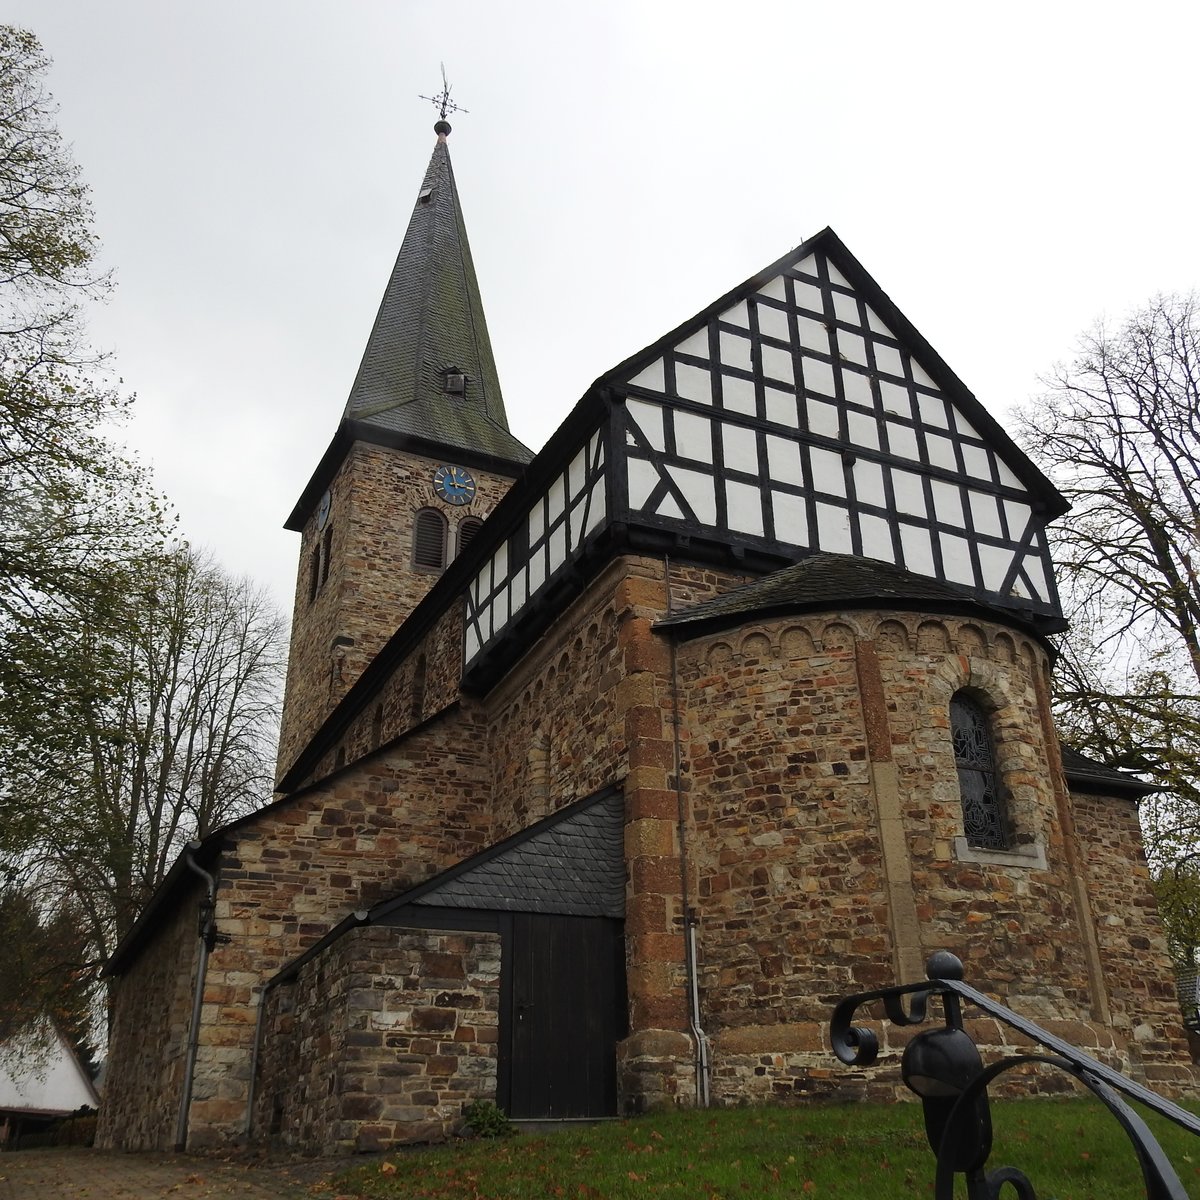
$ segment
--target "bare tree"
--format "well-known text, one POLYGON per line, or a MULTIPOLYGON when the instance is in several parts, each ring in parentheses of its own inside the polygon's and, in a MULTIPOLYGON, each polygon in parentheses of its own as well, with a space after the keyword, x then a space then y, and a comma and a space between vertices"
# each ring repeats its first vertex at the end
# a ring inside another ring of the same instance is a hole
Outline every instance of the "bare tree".
POLYGON ((1021 415, 1019 435, 1026 449, 1047 470, 1074 507, 1055 532, 1055 553, 1072 630, 1065 641, 1056 698, 1063 727, 1071 741, 1112 765, 1134 768, 1168 790, 1143 810, 1151 852, 1164 862, 1194 850, 1200 829, 1200 307, 1195 296, 1160 296, 1116 328, 1101 324, 1081 339, 1077 357, 1047 380, 1048 391, 1021 415))
POLYGON ((262 591, 243 580, 234 580, 186 546, 166 555, 146 557, 120 574, 103 604, 89 603, 69 622, 59 609, 48 623, 32 619, 10 627, 0 665, 0 727, 7 732, 0 746, 10 771, 0 801, 0 852, 13 875, 33 876, 53 895, 67 897, 86 917, 96 960, 103 963, 137 916, 184 843, 269 801, 285 647, 283 619, 262 591))

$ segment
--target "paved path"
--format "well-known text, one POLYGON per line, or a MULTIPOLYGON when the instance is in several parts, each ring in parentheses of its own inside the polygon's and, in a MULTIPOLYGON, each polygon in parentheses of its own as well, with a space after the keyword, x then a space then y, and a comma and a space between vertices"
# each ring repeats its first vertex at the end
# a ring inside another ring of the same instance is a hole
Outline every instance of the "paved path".
POLYGON ((318 1160, 267 1163, 234 1161, 155 1153, 131 1154, 77 1149, 19 1151, 0 1154, 0 1200, 333 1200, 338 1193, 322 1184, 345 1164, 318 1160))

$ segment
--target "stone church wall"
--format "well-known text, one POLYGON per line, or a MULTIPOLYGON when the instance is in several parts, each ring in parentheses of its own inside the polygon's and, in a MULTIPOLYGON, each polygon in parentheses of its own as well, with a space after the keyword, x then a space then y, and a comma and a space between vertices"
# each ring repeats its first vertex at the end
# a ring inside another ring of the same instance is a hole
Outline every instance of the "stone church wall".
POLYGON ((380 926, 355 929, 304 965, 296 979, 267 993, 255 1104, 255 1135, 290 1149, 318 1149, 326 1153, 373 1150, 398 1143, 440 1140, 461 1126, 462 1107, 474 1099, 495 1097, 501 942, 498 934, 380 926))
POLYGON ((198 882, 163 926, 153 944, 146 949, 115 990, 104 1101, 99 1112, 96 1142, 98 1147, 137 1150, 169 1148, 174 1144, 176 1119, 180 1101, 199 947, 197 905, 203 890, 198 882))
MULTIPOLYGON (((1157 994, 1144 998, 1156 1015, 1149 1028, 1161 1031, 1173 1008, 1163 946, 1146 932, 1154 923, 1149 897, 1126 912, 1129 854, 1136 849, 1136 814, 1129 802, 1093 803, 1078 822, 1087 850, 1090 904, 1081 909, 1071 885, 1057 793, 1066 794, 1048 747, 1036 676, 1046 665, 1037 644, 995 627, 950 618, 890 618, 847 613, 758 625, 685 643, 679 650, 687 729, 683 784, 691 804, 687 852, 695 873, 694 905, 699 919, 701 1004, 714 1055, 714 1093, 720 1100, 776 1099, 891 1085, 840 1069, 827 1045, 831 1003, 846 993, 921 978, 927 954, 945 947, 963 958, 968 980, 1035 1020, 1121 1063, 1159 1053, 1180 1063, 1180 1045, 1161 1032, 1134 1034, 1128 1045, 1115 1044, 1107 1026, 1108 1005, 1124 1005, 1131 961, 1130 922, 1157 994), (1017 838, 1012 852, 978 852, 966 846, 949 726, 948 699, 964 686, 992 708, 997 757, 1017 838), (1089 970, 1104 975, 1108 991, 1097 996, 1089 970)), ((1003 1034, 989 1027, 982 1035, 1002 1045, 1003 1034)))

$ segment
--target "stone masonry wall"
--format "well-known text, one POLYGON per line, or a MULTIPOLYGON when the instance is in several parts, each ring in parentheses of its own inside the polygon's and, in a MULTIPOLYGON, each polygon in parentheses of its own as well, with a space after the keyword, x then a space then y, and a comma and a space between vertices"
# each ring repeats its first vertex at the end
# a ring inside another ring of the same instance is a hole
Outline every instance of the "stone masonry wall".
MULTIPOLYGON (((1037 678, 1045 669, 1045 653, 1037 643, 999 627, 957 619, 848 612, 751 626, 683 644, 678 652, 686 718, 684 785, 690 801, 689 856, 696 869, 704 1024, 713 1046, 715 1095, 726 1100, 781 1098, 866 1085, 873 1077, 844 1072, 830 1056, 827 1028, 832 1002, 845 993, 922 977, 925 956, 944 947, 963 958, 968 980, 1035 1020, 1120 1062, 1127 1050, 1107 1027, 1108 995, 1097 995, 1093 980, 1129 955, 1111 941, 1096 941, 1101 882, 1089 875, 1088 892, 1073 889, 1067 863, 1088 857, 1068 850, 1062 829, 1057 751, 1048 748, 1037 678), (948 699, 965 686, 991 709, 998 762, 1016 835, 1011 853, 979 852, 966 846, 949 728, 948 699)), ((1169 990, 1170 972, 1160 957, 1145 964, 1169 990)))
POLYGON ((485 518, 511 486, 512 479, 491 472, 472 470, 478 489, 471 504, 457 508, 438 499, 431 483, 439 461, 368 443, 354 443, 330 486, 332 543, 328 576, 310 602, 311 560, 326 531, 317 529, 315 512, 309 516, 301 540, 279 759, 279 775, 286 770, 317 728, 436 580, 439 572, 413 566, 412 530, 415 513, 422 508, 438 509, 449 521, 447 558, 456 552, 458 527, 468 517, 485 518))
POLYGON ((335 1152, 378 1150, 397 1144, 441 1140, 461 1127, 462 1108, 475 1099, 495 1098, 500 964, 499 934, 379 926, 353 930, 303 967, 295 982, 268 992, 255 1110, 256 1134, 284 1147, 335 1152))
POLYGON ((1170 1091, 1195 1085, 1162 926, 1151 887, 1135 802, 1118 797, 1072 794, 1073 805, 1087 856, 1089 889, 1095 913, 1114 1030, 1122 1040, 1131 1065, 1153 1088, 1170 1091))
POLYGON ((173 1146, 181 1091, 199 948, 197 907, 202 891, 198 881, 114 993, 105 1094, 98 1116, 97 1145, 102 1148, 151 1149, 173 1146), (154 997, 154 1004, 145 1004, 146 997, 154 997))

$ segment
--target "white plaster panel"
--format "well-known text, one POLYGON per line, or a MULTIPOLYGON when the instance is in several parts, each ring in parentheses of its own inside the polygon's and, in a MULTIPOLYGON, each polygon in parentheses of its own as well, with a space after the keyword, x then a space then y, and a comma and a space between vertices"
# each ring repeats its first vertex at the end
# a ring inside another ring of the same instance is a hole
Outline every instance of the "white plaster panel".
POLYGON ((645 389, 662 393, 666 392, 663 360, 659 358, 644 368, 630 382, 645 389))
POLYGON ((869 328, 875 333, 890 337, 894 336, 888 326, 884 323, 870 306, 865 306, 869 328))
POLYGON ((830 344, 828 331, 824 324, 819 321, 802 316, 796 318, 800 342, 803 348, 825 355, 830 354, 830 344))
POLYGON ((885 412, 912 419, 912 410, 910 398, 907 389, 886 381, 881 380, 879 384, 882 404, 885 412))
POLYGON ((504 542, 499 546, 492 559, 493 573, 493 587, 498 587, 508 577, 508 543, 504 542))
POLYGON ((475 622, 469 622, 465 631, 465 658, 468 663, 472 661, 481 648, 475 622))
POLYGON ((958 409, 952 406, 953 419, 955 428, 960 435, 967 437, 983 440, 972 425, 958 409))
POLYGON ((847 411, 847 427, 849 440, 852 445, 866 448, 879 449, 878 425, 874 417, 854 411, 847 411))
POLYGON ((999 481, 1006 486, 1025 491, 1025 486, 1016 475, 1003 461, 998 459, 997 462, 999 481))
POLYGON ((631 509, 638 510, 644 508, 652 491, 659 481, 659 475, 655 467, 645 460, 631 456, 627 458, 629 502, 631 509))
POLYGON ((864 339, 859 335, 850 333, 844 330, 839 330, 837 336, 839 352, 845 359, 865 367, 868 363, 864 339))
POLYGON ((916 573, 934 577, 934 561, 929 531, 925 528, 901 523, 900 532, 905 568, 916 573))
POLYGON ((666 440, 662 434, 662 408, 656 404, 646 404, 639 400, 626 401, 625 406, 629 411, 629 418, 649 444, 656 450, 667 450, 666 440))
POLYGON ((981 447, 967 444, 962 444, 962 454, 966 473, 969 477, 991 481, 991 459, 986 450, 981 447))
POLYGON ((731 529, 757 536, 762 536, 764 532, 762 508, 762 494, 759 487, 727 479, 725 485, 728 524, 731 529))
POLYGON ((1010 551, 1001 548, 980 543, 978 549, 982 575, 982 583, 985 588, 997 593, 1001 588, 1012 562, 1012 555, 1010 551))
POLYGON ((938 521, 960 527, 965 526, 965 516, 962 506, 960 489, 956 486, 940 480, 931 480, 931 488, 935 515, 938 521))
POLYGON ((917 397, 920 420, 927 425, 942 428, 948 428, 945 401, 940 397, 931 397, 918 392, 917 397))
POLYGON ((884 507, 886 502, 882 467, 877 463, 860 459, 853 467, 853 475, 856 497, 860 502, 878 507, 884 507))
POLYGON ((926 442, 930 463, 952 471, 957 471, 957 464, 952 443, 948 437, 929 432, 926 437, 926 442))
POLYGON ((914 357, 911 362, 913 377, 915 382, 924 386, 932 390, 937 390, 937 385, 917 360, 914 357))
POLYGON ((1014 540, 1020 539, 1025 533, 1030 517, 1030 509, 1024 504, 1012 500, 1004 499, 1003 503, 1008 525, 1010 537, 1014 540))
POLYGON ((675 346, 676 352, 707 360, 710 358, 710 347, 708 326, 704 326, 675 346))
POLYGON ((540 499, 535 502, 528 515, 528 545, 533 546, 542 538, 545 528, 544 502, 540 499))
POLYGON ((850 287, 849 283, 832 262, 826 259, 826 264, 829 278, 832 283, 848 288, 850 287))
POLYGON ((1023 564, 1026 572, 1036 592, 1035 598, 1048 601, 1050 597, 1050 590, 1044 568, 1044 564, 1039 554, 1031 552, 1025 556, 1023 564))
POLYGON ((768 434, 766 438, 767 459, 770 478, 776 481, 801 486, 804 482, 803 471, 799 445, 795 441, 768 434))
POLYGON ((673 415, 675 436, 676 451, 680 456, 709 464, 713 463, 712 432, 712 422, 707 418, 677 410, 673 415))
POLYGON ((748 473, 758 474, 760 470, 758 456, 757 436, 753 430, 731 424, 723 424, 722 429, 724 465, 728 468, 748 473))
POLYGON ((759 304, 758 309, 758 322, 760 334, 777 339, 786 343, 790 343, 790 331, 788 319, 786 312, 768 304, 759 304))
POLYGON ((902 355, 896 348, 876 342, 874 347, 876 367, 880 371, 902 378, 904 377, 904 372, 902 355))
POLYGON ((502 630, 507 623, 509 616, 509 607, 507 590, 503 589, 496 594, 492 607, 492 626, 494 631, 502 630))
POLYGON ((673 494, 667 493, 659 504, 657 511, 657 515, 681 520, 685 518, 685 514, 673 494))
POLYGON ((981 534, 999 537, 1003 534, 997 499, 993 496, 971 490, 969 494, 972 520, 975 530, 981 534))
POLYGON ((860 404, 866 407, 874 407, 874 397, 872 393, 869 376, 860 373, 843 367, 841 371, 844 398, 849 402, 860 404))
POLYGON ((587 448, 579 451, 572 459, 568 466, 567 473, 568 496, 572 499, 580 494, 586 480, 586 468, 587 448))
POLYGON ((552 530, 548 545, 547 561, 548 569, 552 573, 565 563, 567 553, 566 530, 565 524, 561 524, 552 530))
POLYGON ((764 388, 765 414, 767 420, 794 428, 799 428, 797 398, 794 392, 785 392, 768 386, 764 388))
POLYGON ((862 548, 862 552, 864 556, 890 562, 894 561, 895 555, 892 544, 890 527, 885 519, 869 514, 860 514, 859 525, 862 548))
POLYGON ((892 467, 891 474, 895 505, 898 512, 924 518, 928 516, 921 477, 914 473, 892 467))
POLYGON ((808 546, 807 504, 803 497, 795 494, 773 491, 772 500, 775 533, 776 538, 788 544, 803 546, 808 546))
POLYGON ((566 506, 566 490, 564 478, 560 475, 554 479, 547 492, 547 505, 548 523, 551 525, 564 514, 566 506))
POLYGON ((860 320, 857 300, 853 297, 834 292, 832 296, 834 311, 838 320, 855 326, 860 326, 860 320))
POLYGON ((975 577, 970 555, 969 543, 965 538, 954 534, 940 533, 940 540, 944 571, 947 579, 965 585, 975 585, 975 577))
POLYGON ((794 372, 791 352, 761 342, 760 349, 762 360, 763 375, 790 385, 794 385, 794 372))
POLYGON ((823 314, 824 310, 823 294, 818 287, 803 281, 796 280, 794 284, 795 296, 797 306, 818 314, 823 314))
POLYGON ((586 504, 585 500, 580 500, 572 507, 569 518, 569 541, 572 548, 578 547, 582 542, 585 530, 584 523, 586 512, 586 504))
POLYGON ((846 492, 843 465, 841 455, 813 446, 810 450, 810 466, 812 474, 812 484, 815 490, 839 496, 845 496, 846 492))
POLYGON ((813 433, 832 438, 840 438, 839 412, 836 405, 810 398, 805 403, 808 421, 808 428, 813 433))
POLYGON ((682 398, 709 405, 713 404, 711 376, 709 370, 683 363, 675 363, 676 394, 682 398))
POLYGON ((727 374, 722 376, 722 405, 728 410, 753 416, 757 413, 754 382, 736 376, 727 374))
POLYGON ((720 332, 720 351, 722 365, 735 367, 749 371, 751 367, 751 344, 749 338, 725 331, 720 332))
POLYGON ((816 392, 831 397, 835 396, 835 386, 833 369, 830 365, 822 361, 805 356, 802 365, 805 391, 816 392))
POLYGON ((529 594, 534 595, 543 585, 547 577, 546 562, 546 550, 543 548, 531 556, 528 567, 529 583, 529 594))
POLYGON ((915 462, 919 461, 919 450, 915 430, 909 426, 888 422, 886 426, 888 442, 891 453, 899 457, 915 462))
POLYGON ((585 532, 589 533, 597 529, 604 521, 607 510, 607 492, 604 477, 596 481, 591 490, 591 500, 588 525, 585 532))
POLYGON ((714 477, 674 465, 669 465, 667 469, 670 477, 679 489, 700 522, 710 525, 715 524, 716 516, 714 477))
POLYGON ((761 295, 785 302, 786 300, 786 284, 783 276, 777 276, 763 286, 760 290, 761 295))
POLYGON ((849 521, 849 515, 846 509, 817 501, 816 508, 818 531, 818 543, 821 550, 836 553, 850 553, 852 549, 849 521))
MULTIPOLYGON (((749 329, 750 325, 746 302, 742 300, 719 315, 719 320, 729 324, 738 326, 745 329, 749 329)), ((722 347, 722 357, 724 357, 724 351, 722 347)))

